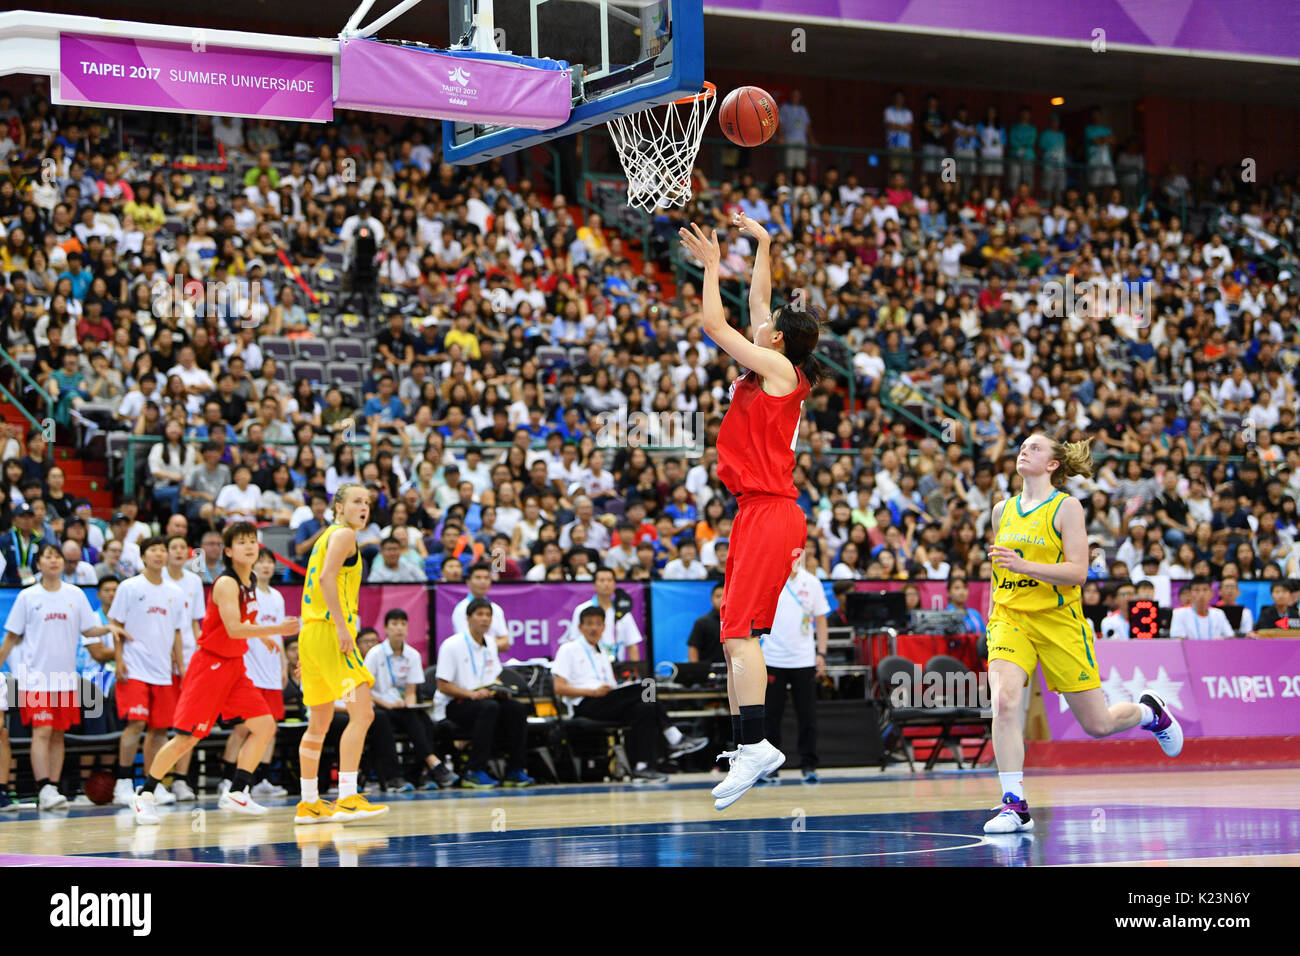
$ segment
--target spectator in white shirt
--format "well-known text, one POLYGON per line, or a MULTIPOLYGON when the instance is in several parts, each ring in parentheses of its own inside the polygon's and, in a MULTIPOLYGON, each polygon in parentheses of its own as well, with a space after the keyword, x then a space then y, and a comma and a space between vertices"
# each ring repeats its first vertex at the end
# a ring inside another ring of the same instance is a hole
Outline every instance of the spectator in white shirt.
POLYGON ((1191 601, 1189 605, 1175 609, 1170 623, 1170 637, 1200 640, 1208 640, 1230 638, 1236 636, 1222 609, 1210 606, 1212 588, 1209 580, 1202 576, 1191 579, 1186 588, 1187 595, 1191 601))
POLYGON ((82 548, 74 539, 64 539, 61 550, 64 560, 63 580, 67 583, 79 586, 94 586, 99 582, 93 566, 82 559, 82 548))
POLYGON ((707 568, 698 560, 696 543, 691 539, 685 539, 679 544, 678 557, 668 562, 662 573, 663 580, 703 580, 707 578, 707 568))
POLYGON ((252 473, 248 466, 241 464, 236 466, 232 475, 232 484, 224 486, 218 494, 214 506, 215 517, 224 517, 230 522, 241 521, 253 523, 259 520, 259 510, 261 506, 261 489, 251 483, 252 473))
MULTIPOLYGON (((406 643, 409 621, 406 611, 396 608, 387 611, 384 620, 386 639, 373 647, 365 656, 365 666, 376 679, 371 694, 376 707, 393 724, 405 733, 419 763, 423 764, 423 789, 429 790, 450 788, 459 778, 434 755, 435 728, 426 710, 418 705, 417 690, 424 682, 423 662, 418 651, 406 643)), ((395 761, 387 761, 381 776, 385 776, 387 789, 399 791, 414 789, 412 785, 400 777, 395 761)))
POLYGON ((486 599, 473 599, 467 607, 468 633, 456 633, 442 643, 437 656, 437 692, 435 696, 435 720, 449 719, 470 735, 471 743, 468 767, 460 785, 473 789, 490 789, 499 786, 527 787, 535 782, 525 771, 528 707, 497 688, 502 669, 494 642, 486 638, 492 619, 492 606, 486 599), (507 755, 505 780, 500 783, 487 773, 487 763, 495 748, 503 749, 507 755))
POLYGON ((1101 623, 1101 638, 1106 639, 1117 639, 1126 640, 1130 638, 1129 614, 1129 607, 1135 597, 1136 589, 1131 583, 1121 583, 1114 592, 1111 612, 1104 617, 1101 623))
POLYGON ((511 640, 508 624, 502 608, 499 604, 490 601, 489 594, 492 583, 492 574, 491 565, 480 561, 468 570, 466 581, 470 594, 455 605, 452 612, 451 622, 454 630, 463 633, 468 631, 467 609, 471 601, 478 599, 489 600, 493 615, 487 636, 495 641, 499 653, 504 653, 510 650, 511 640))

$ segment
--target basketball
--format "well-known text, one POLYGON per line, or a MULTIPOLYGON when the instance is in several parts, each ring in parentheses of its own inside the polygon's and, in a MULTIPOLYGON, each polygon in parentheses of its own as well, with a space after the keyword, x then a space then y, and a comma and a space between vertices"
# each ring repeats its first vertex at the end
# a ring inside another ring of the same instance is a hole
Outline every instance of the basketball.
POLYGON ((88 799, 97 805, 106 805, 112 800, 115 783, 115 777, 110 771, 100 770, 91 774, 85 782, 84 791, 88 799))
POLYGON ((721 127, 727 139, 740 146, 755 147, 767 142, 775 134, 778 124, 778 111, 774 98, 763 89, 753 86, 745 86, 733 90, 724 100, 721 106, 719 116, 721 127))

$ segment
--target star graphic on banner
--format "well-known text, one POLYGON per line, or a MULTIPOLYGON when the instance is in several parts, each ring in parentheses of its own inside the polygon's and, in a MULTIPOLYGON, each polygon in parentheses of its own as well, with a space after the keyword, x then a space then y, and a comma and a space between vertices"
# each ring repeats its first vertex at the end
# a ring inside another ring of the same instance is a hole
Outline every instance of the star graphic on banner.
POLYGON ((1101 687, 1109 705, 1119 702, 1129 700, 1125 687, 1117 668, 1112 666, 1106 679, 1102 682, 1101 687))
POLYGON ((1180 694, 1185 682, 1175 681, 1170 678, 1163 666, 1161 665, 1155 678, 1147 683, 1147 688, 1162 698, 1171 709, 1183 710, 1180 694))
POLYGON ((1132 678, 1127 681, 1121 681, 1126 693, 1122 699, 1128 701, 1134 702, 1138 700, 1141 694, 1147 685, 1146 679, 1140 667, 1135 667, 1132 678))

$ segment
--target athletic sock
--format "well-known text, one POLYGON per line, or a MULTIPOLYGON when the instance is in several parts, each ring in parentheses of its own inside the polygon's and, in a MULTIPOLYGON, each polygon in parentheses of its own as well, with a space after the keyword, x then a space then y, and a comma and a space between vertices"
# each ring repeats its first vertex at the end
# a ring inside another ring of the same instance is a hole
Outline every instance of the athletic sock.
POLYGON ((221 762, 221 771, 223 779, 233 779, 236 769, 236 765, 223 759, 221 762))
POLYGON ((1023 772, 1005 773, 998 774, 1001 787, 1004 794, 1008 793, 1012 794, 1019 800, 1024 800, 1023 772))
POLYGON ((318 786, 318 781, 314 778, 300 778, 301 793, 300 797, 301 801, 309 804, 315 802, 319 799, 318 786))
POLYGON ((264 764, 259 763, 251 773, 253 783, 256 784, 265 779, 264 764))
POLYGON ((51 781, 47 778, 43 778, 35 781, 36 790, 38 795, 45 785, 50 785, 51 781))
POLYGON ((252 779, 252 774, 248 771, 237 769, 234 774, 232 786, 232 791, 247 791, 251 785, 252 779))
POLYGON ((738 713, 731 716, 733 742, 738 748, 743 742, 743 729, 742 718, 738 713))
POLYGON ((353 772, 349 773, 339 772, 338 792, 339 800, 343 800, 357 793, 358 772, 353 772))
POLYGON ((146 775, 146 779, 141 791, 142 792, 154 793, 157 788, 163 786, 161 779, 146 775))
POLYGON ((741 733, 740 742, 746 745, 757 744, 765 740, 765 705, 749 705, 740 707, 741 733))
POLYGON ((115 777, 118 779, 132 779, 134 775, 133 766, 125 766, 118 763, 115 767, 115 777))
POLYGON ((683 738, 682 732, 676 726, 671 726, 663 731, 664 736, 670 746, 675 746, 680 743, 683 738))
POLYGON ((1141 712, 1141 717, 1139 725, 1141 728, 1146 729, 1157 719, 1152 707, 1144 703, 1139 703, 1138 706, 1141 712))

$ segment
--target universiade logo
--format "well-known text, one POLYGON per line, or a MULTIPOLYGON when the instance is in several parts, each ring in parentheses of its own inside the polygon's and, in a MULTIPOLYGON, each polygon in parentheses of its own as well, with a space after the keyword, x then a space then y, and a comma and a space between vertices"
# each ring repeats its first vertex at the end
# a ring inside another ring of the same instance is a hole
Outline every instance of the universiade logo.
POLYGON ((650 414, 640 410, 629 411, 625 404, 616 409, 597 415, 594 421, 596 446, 602 448, 625 447, 644 447, 667 448, 679 451, 683 458, 694 459, 702 456, 705 448, 704 414, 698 412, 662 411, 650 414))
POLYGON ((477 96, 478 90, 467 86, 472 77, 469 72, 459 65, 447 72, 449 83, 442 84, 443 93, 447 95, 449 104, 465 106, 469 105, 468 100, 477 96))
POLYGON ((459 66, 448 72, 448 77, 451 82, 459 86, 464 86, 469 82, 470 76, 462 67, 459 66))

